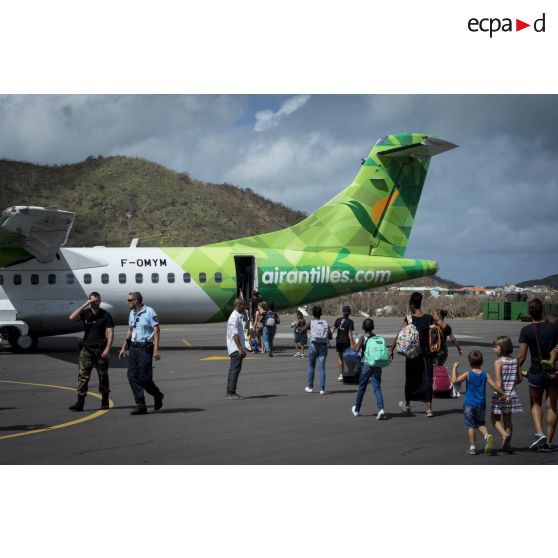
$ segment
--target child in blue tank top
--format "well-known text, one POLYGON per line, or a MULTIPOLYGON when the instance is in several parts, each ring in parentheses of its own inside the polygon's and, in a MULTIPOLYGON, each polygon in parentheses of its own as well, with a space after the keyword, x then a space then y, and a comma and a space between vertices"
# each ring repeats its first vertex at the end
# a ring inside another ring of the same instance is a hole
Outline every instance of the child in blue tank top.
POLYGON ((464 381, 468 382, 464 402, 464 420, 468 433, 469 446, 468 455, 476 455, 476 431, 479 430, 484 437, 485 445, 485 453, 492 453, 493 437, 489 433, 485 425, 486 403, 486 385, 488 383, 493 388, 495 392, 501 395, 504 399, 508 399, 503 391, 499 389, 498 385, 487 375, 486 371, 481 369, 483 362, 483 356, 481 352, 477 350, 473 350, 468 354, 468 359, 471 370, 458 376, 457 371, 459 363, 454 363, 452 371, 451 380, 453 384, 460 384, 464 381))

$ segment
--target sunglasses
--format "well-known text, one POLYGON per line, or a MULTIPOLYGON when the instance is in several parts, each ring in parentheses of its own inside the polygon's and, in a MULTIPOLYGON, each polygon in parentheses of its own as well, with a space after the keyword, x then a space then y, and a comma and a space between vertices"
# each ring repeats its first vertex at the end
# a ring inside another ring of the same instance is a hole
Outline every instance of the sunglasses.
POLYGON ((131 298, 133 299, 127 299, 128 302, 132 302, 136 299, 131 298))

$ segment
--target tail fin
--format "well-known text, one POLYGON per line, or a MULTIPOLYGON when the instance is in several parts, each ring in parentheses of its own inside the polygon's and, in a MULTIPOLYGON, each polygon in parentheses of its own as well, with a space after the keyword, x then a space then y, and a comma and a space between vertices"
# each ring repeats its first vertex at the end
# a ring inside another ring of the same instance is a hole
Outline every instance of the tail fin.
POLYGON ((239 244, 262 248, 288 248, 292 250, 321 251, 335 252, 345 248, 349 253, 395 257, 403 257, 405 252, 431 158, 432 156, 457 147, 452 143, 430 136, 418 134, 401 134, 387 136, 377 141, 352 184, 315 212, 298 224, 283 230, 238 240, 239 244))

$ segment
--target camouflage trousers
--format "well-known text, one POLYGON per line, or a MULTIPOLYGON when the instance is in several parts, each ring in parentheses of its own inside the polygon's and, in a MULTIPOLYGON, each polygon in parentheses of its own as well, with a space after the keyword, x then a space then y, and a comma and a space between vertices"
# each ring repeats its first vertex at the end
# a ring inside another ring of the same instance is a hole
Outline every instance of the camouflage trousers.
POLYGON ((93 367, 96 367, 99 378, 99 391, 101 394, 110 393, 108 372, 109 364, 109 359, 101 358, 101 352, 97 349, 83 347, 80 353, 78 362, 79 366, 78 379, 78 387, 77 391, 78 395, 87 396, 88 385, 93 367))

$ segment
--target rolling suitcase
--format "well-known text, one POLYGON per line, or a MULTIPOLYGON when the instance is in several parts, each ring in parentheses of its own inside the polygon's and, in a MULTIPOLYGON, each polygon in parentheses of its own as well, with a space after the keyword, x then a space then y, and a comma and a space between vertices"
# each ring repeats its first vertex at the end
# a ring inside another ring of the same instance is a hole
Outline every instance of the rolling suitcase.
POLYGON ((360 367, 361 355, 350 348, 346 348, 343 354, 344 367, 343 378, 343 384, 358 384, 359 382, 360 367))
POLYGON ((452 392, 453 386, 450 379, 449 374, 447 367, 443 366, 434 366, 433 371, 433 394, 436 396, 451 396, 452 392))

